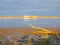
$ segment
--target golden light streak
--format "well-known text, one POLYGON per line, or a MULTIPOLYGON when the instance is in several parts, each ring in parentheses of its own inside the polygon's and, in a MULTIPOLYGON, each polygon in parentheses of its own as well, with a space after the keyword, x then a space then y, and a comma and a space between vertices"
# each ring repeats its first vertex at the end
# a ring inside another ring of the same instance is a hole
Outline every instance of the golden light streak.
POLYGON ((0 16, 0 19, 35 19, 42 18, 40 19, 48 18, 53 19, 60 18, 60 16, 0 16))
POLYGON ((48 33, 52 33, 46 29, 39 27, 35 27, 34 25, 30 24, 31 27, 35 29, 39 29, 40 31, 36 31, 30 32, 33 34, 38 34, 36 35, 45 34, 45 36, 43 37, 48 38, 48 33), (41 29, 42 31, 41 33, 41 29))
MULTIPOLYGON (((39 27, 41 28, 37 27, 33 26, 35 25, 30 24, 30 25, 32 28, 41 30, 46 34, 45 37, 46 38, 48 38, 48 34, 47 33, 51 32, 46 29, 39 27)), ((35 30, 33 33, 32 31, 32 34, 36 34, 41 33, 39 35, 42 33, 39 31, 36 32, 35 30)))
POLYGON ((46 29, 39 27, 35 27, 34 25, 30 24, 31 27, 35 29, 39 29, 45 32, 51 32, 46 29))
POLYGON ((46 36, 43 37, 48 38, 48 33, 53 34, 57 34, 55 35, 59 36, 57 32, 52 32, 47 30, 47 29, 39 27, 35 27, 34 25, 30 24, 31 27, 38 30, 39 28, 40 31, 33 31, 32 30, 31 34, 41 35, 41 34, 46 36), (41 29, 42 31, 41 33, 41 29))

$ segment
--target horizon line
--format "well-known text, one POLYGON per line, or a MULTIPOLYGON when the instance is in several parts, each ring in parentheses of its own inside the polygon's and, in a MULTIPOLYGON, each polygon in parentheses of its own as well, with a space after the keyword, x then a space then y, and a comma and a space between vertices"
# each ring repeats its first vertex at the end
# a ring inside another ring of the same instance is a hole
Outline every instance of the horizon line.
POLYGON ((39 18, 43 19, 47 18, 51 19, 55 19, 59 18, 60 20, 60 16, 0 16, 0 19, 39 19, 39 18))

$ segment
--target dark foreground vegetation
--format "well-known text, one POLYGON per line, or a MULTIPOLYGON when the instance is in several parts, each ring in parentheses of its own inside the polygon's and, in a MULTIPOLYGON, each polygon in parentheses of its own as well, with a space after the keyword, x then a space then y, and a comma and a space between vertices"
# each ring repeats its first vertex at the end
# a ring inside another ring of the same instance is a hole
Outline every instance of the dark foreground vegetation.
POLYGON ((21 37, 18 38, 14 37, 14 38, 9 36, 5 37, 1 36, 0 39, 0 45, 60 45, 60 35, 52 34, 54 35, 48 35, 48 38, 46 38, 40 35, 39 36, 37 35, 25 35, 21 37))

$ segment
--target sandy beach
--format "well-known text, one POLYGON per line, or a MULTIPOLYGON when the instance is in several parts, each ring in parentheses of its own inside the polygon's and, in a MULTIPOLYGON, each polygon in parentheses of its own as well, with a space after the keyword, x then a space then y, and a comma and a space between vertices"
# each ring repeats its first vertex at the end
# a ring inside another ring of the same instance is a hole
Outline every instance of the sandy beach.
MULTIPOLYGON (((17 27, 15 28, 0 28, 0 35, 7 35, 13 33, 21 33, 28 34, 32 32, 33 31, 37 31, 37 29, 34 29, 30 27, 17 27)), ((60 32, 60 27, 43 27, 43 28, 53 32, 60 32)))

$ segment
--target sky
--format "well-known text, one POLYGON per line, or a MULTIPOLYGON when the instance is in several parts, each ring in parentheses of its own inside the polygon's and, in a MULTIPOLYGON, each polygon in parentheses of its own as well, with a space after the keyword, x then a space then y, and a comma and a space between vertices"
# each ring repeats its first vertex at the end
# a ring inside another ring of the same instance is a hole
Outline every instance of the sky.
MULTIPOLYGON (((38 16, 60 16, 60 0, 0 0, 0 16, 26 16, 24 15, 28 16, 26 15, 31 16, 33 15, 38 16)), ((52 27, 56 26, 60 27, 60 19, 43 19, 29 20, 25 20, 21 19, 20 21, 20 19, 16 20, 10 20, 0 19, 0 27, 12 27, 25 26, 29 26, 29 24, 32 24, 38 26, 43 26, 41 27, 46 26, 44 27, 48 26, 52 26, 52 27)))
POLYGON ((31 15, 29 16, 33 15, 37 15, 38 16, 39 15, 40 16, 44 15, 42 16, 60 16, 60 0, 0 0, 0 16, 18 16, 31 15))

